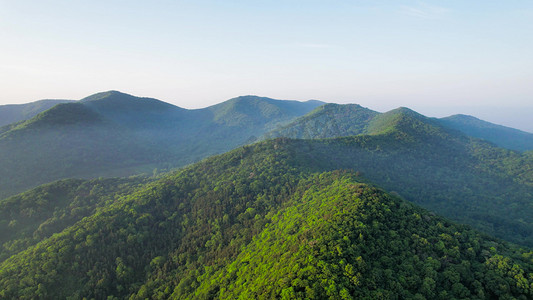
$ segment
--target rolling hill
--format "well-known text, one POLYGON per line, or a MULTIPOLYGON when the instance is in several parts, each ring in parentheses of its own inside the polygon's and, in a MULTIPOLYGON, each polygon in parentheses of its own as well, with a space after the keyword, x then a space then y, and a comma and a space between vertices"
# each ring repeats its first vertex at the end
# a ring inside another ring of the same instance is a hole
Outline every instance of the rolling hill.
MULTIPOLYGON (((145 183, 118 197, 108 198, 106 205, 59 232, 13 254, 0 264, 0 296, 4 298, 98 298, 161 299, 174 298, 223 299, 256 298, 311 299, 401 298, 428 299, 474 298, 481 299, 512 298, 527 299, 532 297, 530 283, 533 267, 532 253, 449 221, 372 185, 356 171, 325 171, 341 165, 343 157, 333 160, 338 154, 334 147, 345 149, 350 145, 360 153, 379 151, 375 139, 386 149, 388 138, 397 142, 387 153, 417 153, 416 139, 400 129, 411 129, 411 134, 423 128, 413 126, 417 121, 401 115, 386 133, 373 136, 320 140, 277 139, 243 147, 222 155, 215 156, 149 183, 145 183)), ((67 181, 55 185, 67 199, 80 183, 67 181)), ((26 197, 16 196, 8 199, 14 217, 26 197)), ((33 190, 35 197, 49 188, 33 190)), ((376 153, 376 162, 384 154, 376 153)), ((377 170, 385 167, 381 164, 375 164, 377 170)), ((81 189, 87 191, 94 182, 81 189)), ((96 197, 90 203, 101 203, 96 197)), ((442 191, 433 189, 437 196, 442 191)))

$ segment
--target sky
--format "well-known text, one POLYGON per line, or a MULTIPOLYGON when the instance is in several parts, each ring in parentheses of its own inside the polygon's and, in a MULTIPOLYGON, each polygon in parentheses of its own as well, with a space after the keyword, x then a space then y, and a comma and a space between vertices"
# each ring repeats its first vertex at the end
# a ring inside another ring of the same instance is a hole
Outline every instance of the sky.
POLYGON ((497 123, 533 132, 533 54, 533 1, 447 1, 314 0, 214 1, 134 1, 0 0, 0 104, 25 103, 42 99, 80 99, 100 91, 117 90, 138 96, 152 97, 186 108, 205 107, 241 95, 257 95, 280 99, 306 100, 313 99, 338 103, 357 103, 378 111, 386 111, 403 105, 426 115, 440 117, 456 113, 466 113, 497 123))

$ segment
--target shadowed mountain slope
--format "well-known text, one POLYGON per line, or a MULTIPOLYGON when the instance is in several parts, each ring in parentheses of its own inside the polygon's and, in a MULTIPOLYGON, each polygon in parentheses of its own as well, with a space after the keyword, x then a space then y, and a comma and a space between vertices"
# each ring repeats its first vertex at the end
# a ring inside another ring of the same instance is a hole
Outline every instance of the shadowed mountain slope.
POLYGON ((0 105, 0 127, 13 123, 23 121, 31 118, 39 113, 51 108, 56 105, 62 103, 71 102, 71 100, 41 100, 33 102, 24 104, 18 104, 0 105))
POLYGON ((52 235, 60 232, 84 218, 94 214, 96 210, 110 204, 121 195, 132 192, 139 186, 154 179, 142 177, 131 177, 129 178, 97 179, 90 180, 68 179, 44 185, 15 196, 6 199, 0 202, 0 262, 52 235))
POLYGON ((533 245, 533 223, 529 220, 533 219, 533 156, 496 147, 489 143, 466 136, 457 131, 444 127, 436 120, 426 117, 406 108, 401 108, 378 115, 368 122, 365 131, 370 134, 347 137, 298 141, 291 141, 296 151, 309 158, 308 164, 323 170, 338 169, 351 169, 359 172, 371 181, 389 190, 394 191, 411 201, 460 222, 470 224, 490 234, 522 244, 533 245))
POLYGON ((0 135, 0 178, 0 195, 5 196, 41 184, 68 177, 81 177, 86 178, 103 176, 123 176, 138 172, 147 165, 146 172, 153 169, 152 164, 156 157, 144 143, 140 143, 134 133, 105 118, 84 105, 80 103, 65 103, 56 106, 30 119, 19 124, 10 130, 0 135))
POLYGON ((472 116, 464 115, 454 115, 449 117, 439 119, 438 121, 445 126, 461 131, 467 135, 487 140, 501 147, 520 151, 533 150, 533 133, 525 132, 517 129, 495 124, 478 119, 472 116))
MULTIPOLYGON (((463 226, 457 225, 364 182, 368 180, 350 171, 318 171, 337 166, 328 164, 338 153, 330 149, 348 147, 360 152, 376 152, 375 138, 382 142, 392 138, 403 142, 385 151, 418 153, 413 141, 389 134, 368 136, 364 144, 360 137, 313 141, 278 139, 243 147, 225 154, 210 158, 138 188, 132 193, 118 198, 67 228, 11 256, 0 264, 0 296, 7 298, 94 298, 165 299, 172 298, 227 299, 272 298, 303 299, 411 298, 428 299, 473 298, 485 299, 508 298, 531 299, 530 283, 533 266, 530 252, 491 238, 463 226)), ((19 203, 18 196, 10 201, 19 203)))
POLYGON ((321 103, 316 101, 307 102, 283 101, 253 96, 238 97, 208 108, 193 110, 188 110, 151 98, 141 98, 114 91, 110 91, 93 95, 76 102, 57 105, 27 120, 5 126, 0 129, 0 199, 31 187, 59 179, 72 177, 85 178, 104 176, 124 176, 146 172, 151 173, 153 169, 169 169, 189 164, 211 155, 224 152, 254 140, 275 126, 305 114, 321 103))

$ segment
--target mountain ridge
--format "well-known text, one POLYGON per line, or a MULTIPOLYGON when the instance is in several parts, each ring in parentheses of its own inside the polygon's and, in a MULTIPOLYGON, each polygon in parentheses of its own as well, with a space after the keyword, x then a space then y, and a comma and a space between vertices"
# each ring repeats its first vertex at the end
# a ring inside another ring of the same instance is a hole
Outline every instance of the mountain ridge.
POLYGON ((51 108, 56 105, 60 103, 66 103, 74 101, 72 100, 50 99, 45 99, 28 103, 20 104, 14 104, 0 105, 0 128, 7 125, 17 122, 23 121, 31 118, 41 112, 51 108))
MULTIPOLYGON (((309 150, 299 144, 312 142, 314 149, 333 140, 294 140, 281 138, 247 146, 210 158, 165 176, 111 202, 106 207, 0 263, 0 296, 8 298, 27 298, 36 296, 50 298, 82 297, 143 299, 149 297, 158 299, 175 298, 316 298, 333 297, 356 298, 399 297, 424 299, 530 297, 529 281, 533 268, 530 251, 489 237, 440 217, 370 185, 354 171, 320 171, 316 165, 309 165, 309 150)), ((330 161, 337 153, 329 153, 322 162, 330 161)), ((374 140, 380 136, 365 136, 374 140)))
POLYGON ((465 135, 486 140, 500 147, 518 151, 524 151, 533 150, 533 134, 484 121, 471 116, 458 115, 442 118, 430 118, 408 108, 401 107, 382 113, 370 110, 366 111, 367 115, 363 117, 359 115, 364 111, 356 111, 357 104, 327 104, 318 108, 306 115, 298 118, 286 125, 266 133, 263 138, 287 137, 294 138, 330 138, 363 134, 374 134, 386 130, 387 123, 403 115, 416 116, 426 122, 430 122, 460 132, 465 135))
POLYGON ((437 119, 444 125, 463 132, 468 135, 488 140, 501 147, 519 151, 533 150, 533 133, 531 133, 508 127, 487 122, 470 115, 457 114, 448 117, 437 119))
POLYGON ((109 91, 92 95, 76 102, 61 104, 42 112, 31 119, 2 127, 0 131, 0 163, 4 166, 0 172, 0 198, 19 192, 37 185, 63 178, 75 177, 126 176, 145 172, 152 173, 153 169, 165 170, 186 165, 211 155, 221 153, 255 140, 268 128, 306 113, 320 103, 285 102, 268 98, 255 97, 253 103, 239 101, 240 108, 231 105, 231 100, 212 107, 196 110, 188 110, 151 98, 141 98, 116 91, 109 91), (252 105, 263 107, 268 114, 257 113, 252 105), (235 124, 230 122, 239 118, 248 121, 235 124), (45 144, 49 146, 47 151, 39 151, 39 147, 45 144), (104 166, 103 162, 114 162, 104 166))

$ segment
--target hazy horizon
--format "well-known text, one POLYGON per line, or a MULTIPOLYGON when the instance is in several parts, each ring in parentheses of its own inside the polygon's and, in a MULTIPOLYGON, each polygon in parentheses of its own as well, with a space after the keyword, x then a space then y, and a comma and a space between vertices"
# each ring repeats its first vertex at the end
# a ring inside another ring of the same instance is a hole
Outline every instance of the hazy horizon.
POLYGON ((141 1, 93 1, 86 3, 57 1, 33 1, 0 1, 0 34, 4 43, 0 50, 1 105, 23 103, 50 98, 79 99, 99 91, 118 90, 138 96, 152 97, 186 108, 206 107, 240 95, 254 94, 278 99, 317 100, 338 103, 357 103, 381 112, 405 105, 429 116, 439 117, 458 113, 469 114, 491 122, 533 132, 528 116, 533 114, 533 35, 533 3, 526 1, 487 2, 483 1, 298 1, 160 1, 148 3, 141 1))
MULTIPOLYGON (((522 107, 500 107, 492 106, 478 107, 465 105, 463 106, 430 106, 417 105, 408 107, 426 116, 440 118, 458 114, 470 115, 488 122, 513 128, 528 132, 533 133, 533 124, 530 120, 530 112, 533 111, 533 105, 525 109, 522 107)), ((384 112, 406 105, 392 106, 387 106, 380 103, 367 103, 355 101, 349 102, 329 101, 322 99, 283 99, 267 96, 269 95, 252 95, 255 96, 272 98, 278 100, 288 100, 301 101, 318 100, 326 103, 349 104, 357 104, 379 112, 384 112)), ((196 109, 203 108, 220 103, 229 99, 245 95, 240 95, 226 99, 221 99, 206 106, 184 106, 178 101, 174 101, 166 99, 156 99, 187 109, 196 109)), ((15 105, 28 103, 41 100, 80 100, 85 97, 92 95, 97 93, 93 93, 77 99, 56 97, 46 99, 42 99, 21 103, 8 103, 15 105)), ((155 98, 148 95, 131 95, 141 97, 155 98)), ((118 91, 123 93, 132 94, 125 91, 118 91)))

